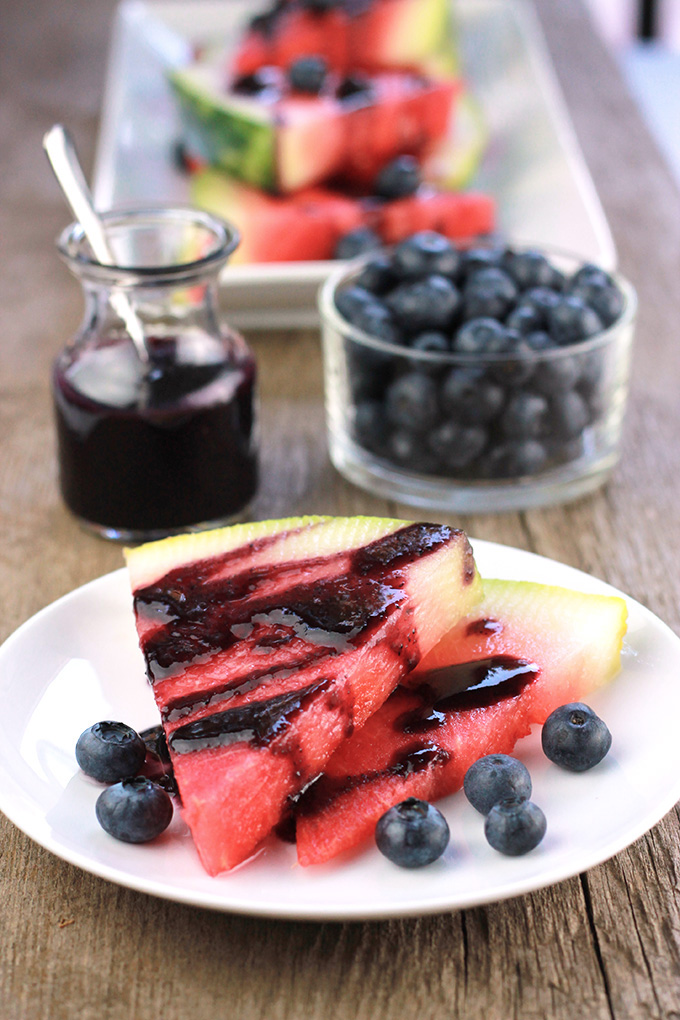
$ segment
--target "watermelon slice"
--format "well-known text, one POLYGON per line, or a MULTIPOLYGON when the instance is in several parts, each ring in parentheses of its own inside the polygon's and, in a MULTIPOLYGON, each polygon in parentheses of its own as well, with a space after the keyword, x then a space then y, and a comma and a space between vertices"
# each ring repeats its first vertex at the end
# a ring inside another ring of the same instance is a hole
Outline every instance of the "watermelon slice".
POLYGON ((179 99, 188 146, 208 164, 219 167, 243 181, 274 193, 287 193, 337 177, 360 183, 372 182, 385 163, 399 154, 426 155, 446 136, 459 83, 453 78, 435 80, 408 73, 382 73, 371 78, 371 92, 361 92, 341 100, 335 93, 340 81, 329 78, 328 87, 318 97, 291 92, 284 73, 259 95, 247 95, 224 86, 220 69, 206 60, 173 72, 169 77, 179 99))
POLYGON ((296 518, 251 524, 164 540, 126 551, 140 643, 166 735, 185 815, 205 869, 214 875, 247 859, 281 818, 289 799, 316 777, 335 748, 382 704, 399 681, 478 600, 481 588, 465 534, 446 526, 367 518, 296 518))
POLYGON ((249 74, 266 64, 285 68, 300 57, 312 54, 323 57, 335 71, 344 72, 350 69, 376 70, 417 68, 453 72, 457 66, 455 38, 451 23, 449 0, 373 0, 362 7, 337 5, 326 11, 313 11, 295 2, 278 3, 268 12, 256 18, 244 35, 231 62, 231 69, 238 74, 249 74))
POLYGON ((436 230, 457 241, 467 240, 494 230, 495 204, 487 195, 474 192, 441 192, 425 186, 412 198, 387 201, 352 197, 328 188, 309 188, 289 196, 272 196, 234 180, 220 171, 207 168, 193 175, 190 180, 191 199, 194 204, 231 222, 240 230, 242 242, 232 258, 234 264, 332 259, 338 242, 343 235, 362 225, 369 226, 387 243, 396 242, 419 230, 436 230))
POLYGON ((626 604, 621 598, 593 595, 525 582, 484 581, 484 601, 432 649, 378 711, 333 754, 320 779, 301 798, 297 807, 297 841, 299 861, 305 865, 324 862, 371 837, 379 817, 390 807, 409 796, 432 800, 460 790, 467 767, 487 753, 510 753, 517 742, 561 704, 579 700, 617 674, 626 622, 626 604))

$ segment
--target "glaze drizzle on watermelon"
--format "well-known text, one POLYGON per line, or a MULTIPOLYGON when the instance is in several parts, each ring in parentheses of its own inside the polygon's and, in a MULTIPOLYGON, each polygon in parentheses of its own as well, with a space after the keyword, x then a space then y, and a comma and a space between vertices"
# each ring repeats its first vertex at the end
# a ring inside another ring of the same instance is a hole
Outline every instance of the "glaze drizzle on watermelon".
MULTIPOLYGON (((186 818, 205 867, 213 875, 248 858, 281 818, 286 802, 320 772, 333 750, 378 708, 407 671, 478 598, 477 574, 464 534, 442 525, 418 525, 365 518, 344 528, 342 519, 310 519, 298 529, 291 521, 239 527, 244 538, 259 530, 257 539, 234 544, 233 529, 222 529, 228 546, 220 551, 218 539, 212 539, 212 556, 182 558, 176 539, 128 552, 138 633, 163 723, 186 818), (348 543, 359 534, 366 540, 354 546, 348 543), (150 556, 158 566, 144 565, 150 556)), ((188 553, 193 536, 186 536, 188 553)))

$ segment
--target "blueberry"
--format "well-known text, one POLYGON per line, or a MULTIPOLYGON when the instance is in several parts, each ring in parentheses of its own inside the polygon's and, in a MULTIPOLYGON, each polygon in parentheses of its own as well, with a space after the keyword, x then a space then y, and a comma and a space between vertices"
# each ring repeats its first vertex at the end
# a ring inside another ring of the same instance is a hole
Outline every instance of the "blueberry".
POLYGON ((432 329, 438 330, 445 329, 451 325, 460 303, 460 294, 450 279, 438 274, 434 274, 415 281, 406 281, 394 288, 385 298, 385 302, 400 326, 406 333, 416 333, 432 329))
POLYGON ((606 285, 615 286, 614 282, 610 275, 603 269, 591 263, 584 263, 573 275, 568 283, 568 290, 585 282, 597 282, 606 285))
POLYGON ((542 253, 534 250, 526 250, 519 252, 509 252, 504 261, 504 266, 513 278, 520 289, 525 290, 535 287, 546 287, 556 290, 561 290, 564 283, 564 275, 554 267, 542 253))
POLYGON ((467 798, 476 810, 485 815, 489 813, 494 804, 509 798, 516 798, 520 800, 528 800, 532 791, 531 777, 525 765, 518 760, 505 754, 491 754, 477 760, 467 771, 464 778, 464 791, 467 798))
POLYGON ((528 290, 522 294, 520 303, 522 307, 531 307, 538 313, 541 318, 542 326, 547 326, 549 313, 563 299, 561 294, 547 287, 536 287, 528 290))
POLYGON ((532 387, 543 395, 550 396, 568 391, 575 385, 581 374, 581 365, 576 357, 560 354, 559 356, 543 359, 536 368, 532 381, 532 387))
POLYGON ((388 387, 385 397, 385 417, 394 426, 423 431, 431 427, 436 420, 438 414, 437 395, 437 388, 433 380, 423 373, 412 371, 398 378, 388 387))
POLYGON ((491 247, 471 247, 462 253, 461 270, 466 278, 472 275, 481 269, 492 268, 500 268, 503 264, 506 253, 506 248, 499 246, 493 246, 491 247))
POLYGON ((502 360, 489 366, 489 374, 498 382, 509 387, 525 385, 532 376, 534 371, 534 364, 532 358, 532 351, 525 338, 514 330, 506 330, 505 348, 503 353, 507 356, 502 360))
MULTIPOLYGON (((357 328, 370 335, 389 343, 399 344, 402 339, 400 332, 395 324, 388 308, 384 304, 374 301, 357 309, 354 314, 352 321, 357 328)), ((380 352, 375 352, 372 356, 372 360, 382 363, 386 360, 386 356, 380 352)))
POLYGON ((612 325, 621 315, 624 305, 624 299, 620 290, 613 284, 597 278, 586 278, 570 288, 571 296, 580 298, 597 313, 605 327, 612 325))
POLYGON ((435 473, 437 466, 436 456, 428 450, 425 444, 422 432, 400 427, 389 434, 386 445, 386 456, 400 467, 423 474, 435 473))
POLYGON ((381 239, 374 231, 367 227, 358 227, 346 233, 338 240, 334 254, 335 259, 352 259, 380 247, 381 239))
POLYGON ((301 57, 294 61, 288 69, 288 79, 291 87, 296 91, 315 95, 319 94, 326 80, 328 69, 327 62, 322 57, 312 55, 301 57))
POLYGON ((540 808, 531 801, 518 798, 508 798, 494 805, 490 810, 486 818, 484 828, 486 839, 494 849, 508 856, 520 856, 533 850, 542 840, 546 831, 546 819, 540 808))
POLYGON ((352 100, 359 97, 361 101, 367 101, 373 96, 374 90, 373 85, 370 78, 355 72, 344 77, 337 87, 336 95, 339 100, 352 100))
POLYGON ((536 330, 526 334, 525 338, 530 348, 535 351, 544 351, 550 349, 554 349, 557 345, 545 330, 536 330))
POLYGON ((355 284, 337 291, 335 295, 335 305, 342 316, 350 322, 354 322, 356 314, 361 311, 365 307, 375 303, 375 296, 367 289, 361 285, 355 284))
POLYGON ((437 274, 456 279, 461 263, 461 255, 446 237, 434 231, 421 231, 415 233, 396 245, 392 254, 392 265, 395 273, 400 277, 411 278, 437 274))
POLYGON ((500 268, 488 267, 477 271, 467 278, 463 291, 463 313, 466 319, 485 317, 503 320, 512 309, 517 299, 518 293, 517 287, 512 278, 500 268))
POLYGON ((100 782, 113 783, 129 778, 137 774, 143 765, 146 754, 146 746, 137 732, 122 722, 112 721, 99 721, 83 732, 76 743, 75 754, 78 765, 85 774, 100 782))
POLYGON ((452 347, 457 353, 476 354, 500 353, 505 350, 507 339, 507 332, 503 326, 493 318, 486 317, 472 319, 459 328, 453 339, 452 347))
POLYGON ((440 398, 443 411, 462 423, 472 425, 483 425, 493 420, 499 413, 504 405, 505 393, 503 388, 488 378, 482 369, 474 367, 456 367, 450 372, 442 385, 440 398))
POLYGON ((576 390, 570 390, 566 392, 555 394, 550 401, 550 428, 552 436, 562 441, 574 439, 581 434, 590 421, 590 413, 585 400, 576 390))
POLYGON ((383 406, 379 400, 366 400, 359 401, 355 406, 353 428, 355 440, 361 445, 374 452, 378 452, 383 449, 387 428, 385 420, 383 406))
POLYGON ((612 738, 606 725, 589 706, 582 703, 570 703, 555 709, 545 722, 542 732, 542 745, 544 753, 552 762, 565 769, 576 772, 586 771, 598 764, 607 754, 611 746, 612 738))
POLYGON ((446 470, 457 471, 465 468, 474 463, 485 447, 487 442, 487 431, 481 427, 460 425, 454 422, 446 422, 431 431, 428 437, 427 442, 429 449, 437 456, 440 466, 446 470))
POLYGON ((516 330, 523 335, 528 335, 535 331, 541 330, 545 323, 544 318, 540 311, 533 305, 529 304, 524 304, 520 302, 510 313, 505 320, 505 324, 508 328, 516 330))
POLYGON ((548 413, 548 401, 540 394, 525 390, 521 390, 512 394, 503 412, 500 422, 502 431, 505 437, 512 439, 519 439, 536 438, 542 435, 545 429, 546 418, 548 413))
POLYGON ((402 155, 397 157, 384 166, 378 174, 374 183, 374 193, 379 197, 390 200, 408 197, 416 193, 421 183, 421 172, 419 162, 411 155, 402 155))
POLYGON ((561 345, 566 345, 578 342, 602 331, 603 324, 597 313, 580 298, 571 296, 564 296, 547 312, 548 330, 551 336, 561 345))
POLYGON ((104 790, 97 800, 95 808, 97 820, 108 834, 119 840, 131 843, 140 843, 152 840, 166 829, 172 819, 173 811, 172 801, 166 792, 146 777, 138 776, 131 779, 126 779, 104 790))
POLYGON ((382 296, 395 285, 396 280, 393 273, 391 259, 387 254, 377 253, 366 262, 354 280, 355 285, 361 287, 377 296, 382 296))
POLYGON ((404 868, 413 868, 425 866, 440 858, 449 843, 450 833, 446 820, 439 810, 426 802, 411 797, 389 809, 379 820, 376 826, 375 835, 376 844, 381 853, 394 863, 404 868))
POLYGON ((414 337, 410 342, 409 346, 416 351, 435 353, 441 353, 448 352, 450 348, 449 340, 445 334, 439 331, 428 330, 421 333, 414 337))
POLYGON ((250 74, 240 76, 232 84, 232 90, 237 94, 255 96, 262 101, 274 101, 279 99, 281 95, 281 73, 278 68, 264 65, 250 74))
POLYGON ((516 478, 536 474, 544 468, 547 461, 547 451, 544 444, 534 439, 525 439, 504 443, 491 449, 481 465, 481 474, 488 479, 508 478, 516 478))

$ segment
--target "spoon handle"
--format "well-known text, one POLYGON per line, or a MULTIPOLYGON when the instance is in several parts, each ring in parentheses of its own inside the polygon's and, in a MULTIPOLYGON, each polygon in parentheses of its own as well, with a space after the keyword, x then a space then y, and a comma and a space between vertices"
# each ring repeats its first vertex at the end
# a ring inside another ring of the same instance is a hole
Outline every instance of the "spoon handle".
MULTIPOLYGON (((114 260, 103 225, 94 208, 92 197, 81 167, 71 135, 63 125, 56 124, 43 136, 43 146, 54 173, 77 220, 81 225, 96 258, 102 265, 113 265, 114 260)), ((111 296, 111 304, 123 321, 141 360, 148 363, 149 355, 146 345, 143 326, 127 295, 121 291, 114 291, 111 296)))

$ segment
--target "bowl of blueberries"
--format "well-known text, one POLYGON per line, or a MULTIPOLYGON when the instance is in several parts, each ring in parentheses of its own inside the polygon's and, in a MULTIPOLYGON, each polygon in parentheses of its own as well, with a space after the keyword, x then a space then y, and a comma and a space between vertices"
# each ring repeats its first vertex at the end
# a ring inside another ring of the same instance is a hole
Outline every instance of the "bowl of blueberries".
POLYGON ((618 460, 637 304, 634 289, 625 279, 571 255, 487 239, 459 247, 433 231, 422 231, 389 249, 375 250, 342 265, 329 276, 319 293, 324 361, 327 430, 331 460, 341 474, 364 489, 414 506, 458 512, 498 512, 564 502, 601 486, 618 460))

